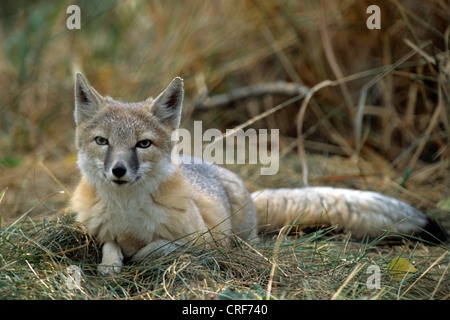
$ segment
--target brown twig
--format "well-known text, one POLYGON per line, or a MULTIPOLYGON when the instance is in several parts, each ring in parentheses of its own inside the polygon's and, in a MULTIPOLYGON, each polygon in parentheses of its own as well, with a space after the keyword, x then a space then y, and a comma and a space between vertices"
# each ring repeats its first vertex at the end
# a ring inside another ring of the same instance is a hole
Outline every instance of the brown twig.
POLYGON ((233 89, 229 93, 217 95, 212 97, 203 97, 198 100, 195 105, 195 110, 207 110, 215 108, 225 108, 233 105, 235 102, 251 98, 255 98, 267 95, 273 95, 294 96, 304 94, 310 89, 303 85, 297 83, 277 82, 270 82, 268 83, 263 83, 245 87, 233 89))

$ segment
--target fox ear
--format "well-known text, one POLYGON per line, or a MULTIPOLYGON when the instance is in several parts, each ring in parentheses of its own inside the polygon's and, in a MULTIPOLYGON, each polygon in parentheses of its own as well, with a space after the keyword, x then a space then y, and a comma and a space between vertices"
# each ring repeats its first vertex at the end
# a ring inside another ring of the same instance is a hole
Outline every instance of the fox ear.
POLYGON ((182 78, 176 76, 171 82, 168 86, 154 101, 151 108, 152 113, 162 121, 162 123, 171 127, 175 129, 179 128, 181 117, 182 104, 184 95, 183 82, 182 78))
POLYGON ((91 87, 87 81, 81 73, 77 72, 75 82, 75 109, 74 114, 75 122, 77 125, 81 122, 93 117, 98 111, 102 103, 103 97, 92 87, 91 87))

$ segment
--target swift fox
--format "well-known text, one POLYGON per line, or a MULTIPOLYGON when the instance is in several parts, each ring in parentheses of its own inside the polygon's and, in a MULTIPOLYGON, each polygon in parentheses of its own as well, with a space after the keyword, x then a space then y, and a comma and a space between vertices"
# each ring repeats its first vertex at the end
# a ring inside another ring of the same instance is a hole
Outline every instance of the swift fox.
POLYGON ((136 262, 170 252, 183 245, 194 245, 208 247, 230 245, 230 236, 237 236, 250 241, 257 241, 258 233, 276 230, 288 225, 315 226, 337 225, 339 229, 351 232, 356 238, 378 236, 387 230, 404 234, 421 233, 437 242, 447 240, 447 235, 435 222, 420 211, 403 202, 377 193, 325 187, 265 190, 249 193, 237 175, 221 167, 204 162, 198 164, 190 161, 190 157, 180 155, 184 161, 173 161, 171 155, 175 142, 171 140, 172 133, 179 127, 184 93, 182 78, 176 77, 160 95, 137 103, 125 103, 100 95, 85 79, 81 73, 76 73, 75 100, 76 145, 78 149, 78 165, 82 174, 81 179, 71 200, 72 211, 77 212, 77 218, 102 245, 102 260, 98 271, 104 275, 113 275, 120 272, 124 257, 136 262))

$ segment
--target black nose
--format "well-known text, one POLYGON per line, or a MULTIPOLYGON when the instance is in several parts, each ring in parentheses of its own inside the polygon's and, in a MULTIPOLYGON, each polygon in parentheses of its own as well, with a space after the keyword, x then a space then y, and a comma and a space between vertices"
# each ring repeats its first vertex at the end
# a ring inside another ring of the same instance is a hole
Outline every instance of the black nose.
POLYGON ((125 166, 121 163, 116 163, 112 169, 112 173, 118 178, 120 178, 124 176, 126 174, 127 170, 125 166))

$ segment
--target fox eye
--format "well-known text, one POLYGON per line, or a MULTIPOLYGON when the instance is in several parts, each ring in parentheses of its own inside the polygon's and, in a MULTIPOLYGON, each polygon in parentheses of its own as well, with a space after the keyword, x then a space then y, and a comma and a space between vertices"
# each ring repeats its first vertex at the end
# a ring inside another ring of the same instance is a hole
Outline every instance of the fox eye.
POLYGON ((109 143, 107 139, 103 137, 99 136, 98 136, 96 137, 95 137, 94 141, 99 145, 108 145, 109 143))
POLYGON ((143 140, 139 141, 138 141, 136 145, 136 147, 141 148, 147 148, 151 146, 152 145, 152 141, 148 139, 143 140))

